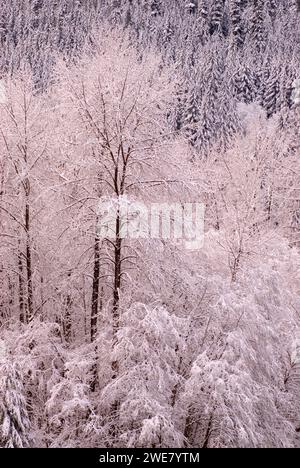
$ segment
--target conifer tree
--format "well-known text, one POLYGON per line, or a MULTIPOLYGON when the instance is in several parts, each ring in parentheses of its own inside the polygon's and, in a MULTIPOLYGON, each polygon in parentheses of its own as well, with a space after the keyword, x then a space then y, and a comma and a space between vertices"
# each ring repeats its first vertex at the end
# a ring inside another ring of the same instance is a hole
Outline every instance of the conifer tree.
POLYGON ((245 68, 238 71, 235 78, 235 89, 238 100, 248 104, 252 102, 255 96, 255 83, 254 78, 249 67, 245 67, 245 68))
POLYGON ((231 0, 231 14, 232 28, 232 32, 234 40, 235 45, 239 48, 243 45, 245 37, 244 28, 242 17, 242 9, 243 11, 242 4, 242 0, 231 0))
POLYGON ((268 119, 280 109, 280 90, 278 76, 276 70, 273 70, 270 75, 265 86, 265 89, 263 99, 263 105, 266 110, 268 119))
POLYGON ((252 39, 255 45, 257 51, 260 53, 264 52, 266 45, 266 30, 264 26, 265 14, 265 5, 264 0, 254 0, 253 7, 253 14, 251 20, 251 31, 252 39))
POLYGON ((224 12, 224 1, 222 0, 217 0, 213 2, 211 13, 211 20, 210 33, 213 34, 218 31, 219 32, 221 31, 222 23, 224 12))
POLYGON ((269 14, 271 18, 272 22, 274 22, 276 18, 278 11, 278 1, 276 0, 269 0, 268 8, 269 14))

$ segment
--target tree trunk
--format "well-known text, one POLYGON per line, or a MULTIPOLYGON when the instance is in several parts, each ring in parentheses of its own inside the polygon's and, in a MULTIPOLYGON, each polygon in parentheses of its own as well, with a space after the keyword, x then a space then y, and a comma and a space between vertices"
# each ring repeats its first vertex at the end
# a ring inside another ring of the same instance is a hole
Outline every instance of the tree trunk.
MULTIPOLYGON (((71 313, 72 299, 70 294, 67 294, 65 302, 65 312, 64 316, 63 327, 65 339, 67 343, 70 343, 71 339, 72 328, 71 313)), ((68 278, 70 278, 71 274, 70 270, 68 273, 68 278)))
MULTIPOLYGON (((95 392, 97 386, 98 380, 98 348, 96 343, 95 348, 95 361, 92 368, 92 379, 90 387, 92 392, 95 392)), ((101 313, 103 306, 103 287, 101 289, 100 300, 99 309, 101 313)))
POLYGON ((116 221, 116 238, 114 250, 114 277, 113 300, 113 331, 114 339, 116 338, 116 334, 119 328, 119 306, 120 298, 121 276, 121 256, 122 240, 120 237, 120 232, 121 224, 120 213, 118 210, 116 221))
POLYGON ((94 265, 93 280, 92 295, 91 318, 91 325, 90 329, 91 333, 91 342, 94 343, 97 332, 98 309, 99 305, 99 295, 100 273, 100 244, 99 237, 96 235, 94 243, 94 265))
POLYGON ((22 254, 19 250, 18 257, 18 269, 19 289, 19 302, 20 322, 22 323, 26 323, 26 319, 24 297, 24 286, 23 269, 22 254))
POLYGON ((25 209, 25 219, 26 241, 26 263, 27 285, 27 303, 28 307, 27 314, 28 312, 27 322, 31 321, 33 317, 33 296, 32 273, 32 262, 31 247, 30 242, 31 244, 30 233, 30 209, 27 201, 25 209))

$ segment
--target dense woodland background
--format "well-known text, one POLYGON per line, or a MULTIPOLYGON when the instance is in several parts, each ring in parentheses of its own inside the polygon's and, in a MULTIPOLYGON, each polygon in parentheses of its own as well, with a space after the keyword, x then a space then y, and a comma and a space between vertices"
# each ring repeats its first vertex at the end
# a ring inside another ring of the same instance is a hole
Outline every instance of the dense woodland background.
POLYGON ((300 447, 300 236, 299 109, 293 101, 293 82, 300 77, 300 0, 114 0, 0 0, 0 441, 0 447, 300 447), (122 240, 116 230, 116 239, 104 240, 98 236, 100 196, 117 203, 121 196, 132 202, 205 202, 205 246, 199 251, 187 251, 181 244, 161 239, 122 240))

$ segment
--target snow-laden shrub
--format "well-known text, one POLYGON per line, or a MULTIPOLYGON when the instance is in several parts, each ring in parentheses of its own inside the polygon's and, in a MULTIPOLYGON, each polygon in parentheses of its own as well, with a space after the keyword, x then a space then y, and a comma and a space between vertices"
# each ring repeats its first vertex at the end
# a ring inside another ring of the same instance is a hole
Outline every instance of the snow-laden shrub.
POLYGON ((19 365, 8 360, 0 362, 0 447, 5 448, 25 448, 29 446, 30 442, 29 432, 30 426, 30 422, 27 407, 26 395, 23 384, 23 377, 19 365))
POLYGON ((114 444, 119 446, 136 447, 176 447, 182 445, 182 434, 176 429, 172 416, 173 411, 172 396, 180 377, 177 372, 179 360, 184 344, 183 336, 184 326, 184 321, 169 313, 165 307, 150 307, 143 304, 135 304, 122 315, 122 324, 118 333, 117 341, 112 354, 113 366, 116 370, 116 375, 101 392, 100 412, 105 411, 108 416, 107 424, 108 430, 107 438, 116 437, 114 444), (113 411, 114 418, 111 422, 111 411, 113 411))
MULTIPOLYGON (((211 264, 213 286, 217 299, 211 306, 210 311, 211 317, 198 355, 192 365, 190 375, 186 383, 183 398, 187 408, 187 416, 184 429, 188 444, 195 447, 293 447, 300 414, 298 401, 287 387, 291 366, 289 356, 294 348, 292 365, 296 366, 294 341, 299 331, 297 311, 300 305, 296 293, 297 285, 294 281, 298 274, 296 266, 299 262, 299 255, 296 250, 289 247, 286 241, 274 238, 264 250, 263 261, 244 269, 239 282, 233 286, 225 275, 225 265, 211 264)), ((208 240, 207 250, 210 251, 210 261, 217 261, 218 249, 212 240, 208 240)))

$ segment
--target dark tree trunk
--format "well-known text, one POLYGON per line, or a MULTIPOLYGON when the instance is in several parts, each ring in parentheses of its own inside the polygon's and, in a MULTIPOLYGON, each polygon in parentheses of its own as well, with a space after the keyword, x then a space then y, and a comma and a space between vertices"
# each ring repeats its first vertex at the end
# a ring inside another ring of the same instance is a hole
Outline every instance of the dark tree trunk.
POLYGON ((19 289, 19 302, 20 322, 25 324, 26 320, 25 306, 24 299, 24 286, 23 269, 22 254, 19 250, 18 257, 18 269, 19 289))
POLYGON ((121 276, 121 256, 122 240, 120 237, 121 224, 120 213, 118 210, 116 221, 116 238, 114 250, 114 277, 113 300, 113 329, 114 339, 116 336, 116 334, 119 328, 119 306, 120 298, 121 276))
POLYGON ((27 322, 31 321, 33 317, 33 296, 32 273, 32 257, 31 253, 30 224, 30 210, 29 205, 30 204, 26 203, 25 212, 25 219, 26 241, 26 263, 27 285, 27 305, 28 307, 27 312, 28 316, 27 318, 27 322))
POLYGON ((91 317, 91 325, 90 329, 91 333, 91 342, 94 343, 97 332, 98 309, 99 307, 99 295, 100 273, 100 244, 99 237, 96 235, 94 243, 94 264, 93 281, 92 294, 91 317))
MULTIPOLYGON (((64 316, 63 327, 65 339, 67 343, 70 343, 71 339, 72 327, 71 313, 72 299, 70 294, 67 294, 65 301, 65 312, 64 316)), ((68 278, 70 278, 71 274, 70 270, 68 273, 68 278)))
MULTIPOLYGON (((95 360, 94 364, 92 368, 92 379, 90 387, 92 392, 95 392, 98 382, 98 348, 96 343, 95 346, 95 360)), ((99 306, 99 310, 101 313, 103 306, 103 295, 104 293, 103 288, 102 286, 101 290, 99 306)))

